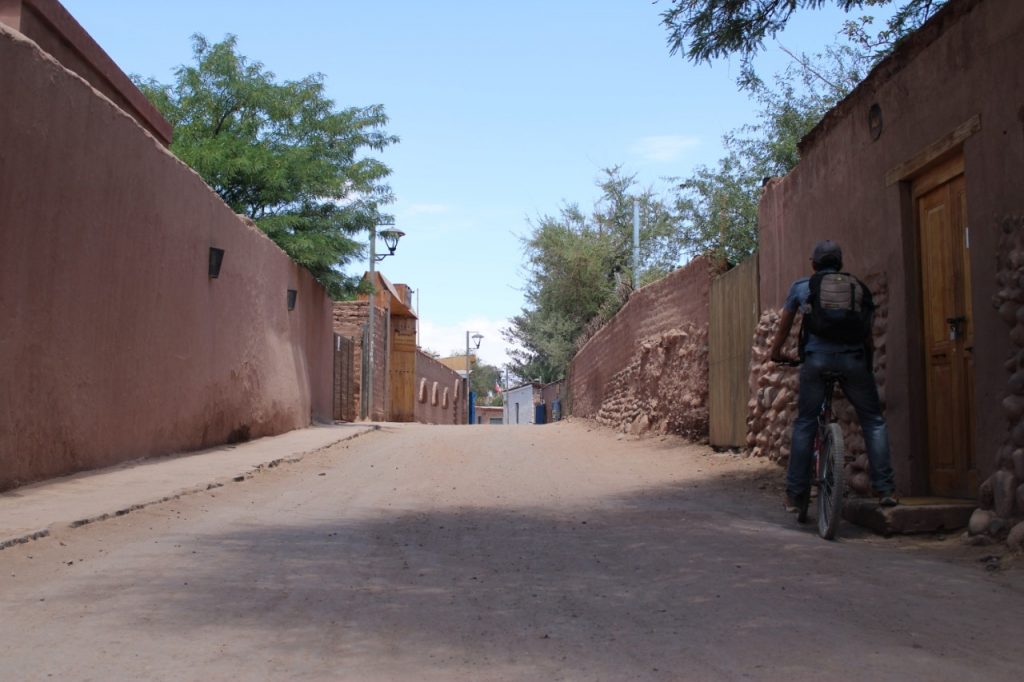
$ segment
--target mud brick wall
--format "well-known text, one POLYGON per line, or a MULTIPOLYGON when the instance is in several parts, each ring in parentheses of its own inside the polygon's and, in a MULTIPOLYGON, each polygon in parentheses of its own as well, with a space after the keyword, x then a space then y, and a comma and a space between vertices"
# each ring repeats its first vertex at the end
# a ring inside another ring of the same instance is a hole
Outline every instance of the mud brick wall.
POLYGON ((564 382, 559 381, 546 384, 541 390, 541 399, 545 406, 546 422, 549 423, 555 420, 553 412, 553 404, 557 398, 560 402, 560 410, 559 419, 564 418, 565 414, 564 389, 564 382))
POLYGON ((415 381, 416 397, 414 409, 414 418, 416 422, 430 424, 465 424, 467 420, 466 403, 463 387, 463 380, 457 373, 421 351, 417 351, 415 363, 415 381))
MULTIPOLYGON (((769 359, 770 344, 778 328, 779 314, 775 309, 763 312, 754 337, 750 381, 751 398, 748 404, 748 420, 747 449, 750 454, 785 462, 789 457, 792 426, 796 416, 799 369, 778 366, 769 359)), ((871 492, 864 440, 854 408, 837 392, 833 404, 834 409, 843 430, 847 453, 853 460, 848 469, 848 481, 855 492, 865 495, 871 492)), ((886 360, 889 305, 889 290, 885 274, 874 274, 861 278, 872 292, 877 308, 874 321, 874 370, 883 407, 885 403, 886 360)), ((798 356, 797 342, 801 319, 798 315, 789 338, 783 350, 784 355, 794 357, 798 356)))
MULTIPOLYGON (((368 323, 369 301, 346 301, 333 303, 333 328, 335 333, 354 339, 354 386, 353 395, 355 415, 360 415, 362 402, 363 370, 363 348, 364 332, 368 323)), ((378 307, 375 314, 375 336, 374 405, 370 420, 387 420, 388 361, 389 351, 387 343, 388 311, 378 307)))
POLYGON ((712 270, 709 259, 699 258, 662 279, 634 292, 620 311, 586 343, 572 361, 567 381, 573 416, 595 419, 633 434, 650 430, 704 438, 707 433, 707 329, 709 321, 709 295, 712 270))

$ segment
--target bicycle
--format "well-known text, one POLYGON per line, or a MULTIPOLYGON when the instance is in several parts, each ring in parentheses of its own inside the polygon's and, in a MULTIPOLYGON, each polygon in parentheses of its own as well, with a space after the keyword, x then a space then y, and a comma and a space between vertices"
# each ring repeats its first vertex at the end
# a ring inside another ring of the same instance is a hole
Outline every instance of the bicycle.
MULTIPOLYGON (((841 428, 832 409, 832 401, 835 387, 842 379, 842 373, 826 371, 821 374, 825 382, 825 395, 818 417, 818 427, 815 438, 811 466, 813 473, 812 486, 818 488, 817 509, 818 534, 824 539, 833 540, 838 531, 845 490, 844 469, 846 452, 841 428)), ((798 501, 798 522, 807 523, 810 494, 798 501)), ((799 361, 784 361, 777 364, 795 367, 799 365, 799 361)))

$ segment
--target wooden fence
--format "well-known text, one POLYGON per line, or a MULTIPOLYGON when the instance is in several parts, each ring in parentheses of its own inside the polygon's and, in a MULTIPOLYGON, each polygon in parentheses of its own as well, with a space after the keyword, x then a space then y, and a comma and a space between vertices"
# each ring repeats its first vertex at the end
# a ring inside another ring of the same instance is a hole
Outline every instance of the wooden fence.
POLYGON ((343 421, 352 422, 356 420, 356 409, 354 391, 355 380, 354 371, 354 353, 355 345, 354 340, 335 333, 334 338, 334 406, 333 413, 335 421, 343 421))
POLYGON ((712 281, 710 292, 709 359, 709 394, 710 444, 719 447, 742 447, 745 442, 752 340, 759 320, 759 284, 758 260, 756 254, 712 281))

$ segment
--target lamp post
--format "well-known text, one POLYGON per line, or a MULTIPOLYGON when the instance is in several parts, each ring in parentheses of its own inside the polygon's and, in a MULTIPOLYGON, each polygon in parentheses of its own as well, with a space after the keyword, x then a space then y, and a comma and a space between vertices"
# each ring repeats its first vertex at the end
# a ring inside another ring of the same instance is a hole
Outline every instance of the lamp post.
POLYGON ((367 373, 366 390, 362 392, 362 418, 372 418, 373 397, 375 306, 375 264, 394 254, 399 240, 406 233, 393 228, 393 223, 383 223, 382 227, 388 228, 381 231, 380 235, 384 240, 389 252, 385 254, 376 254, 377 225, 373 224, 370 229, 370 240, 369 277, 371 290, 369 295, 367 373))
POLYGON ((471 407, 470 400, 471 388, 470 377, 471 369, 469 356, 470 350, 470 338, 475 342, 474 349, 479 349, 483 335, 478 332, 466 331, 466 387, 467 411, 467 422, 470 422, 471 407))

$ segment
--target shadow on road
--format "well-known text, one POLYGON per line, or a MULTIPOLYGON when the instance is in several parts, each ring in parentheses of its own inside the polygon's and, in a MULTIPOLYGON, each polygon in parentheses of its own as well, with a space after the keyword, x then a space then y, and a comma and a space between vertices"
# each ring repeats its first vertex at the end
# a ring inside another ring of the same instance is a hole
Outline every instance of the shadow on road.
MULTIPOLYGON (((752 477, 710 478, 639 490, 573 508, 466 507, 365 513, 362 518, 312 519, 306 522, 184 538, 182 562, 174 576, 129 588, 169 622, 187 622, 198 628, 273 633, 271 646, 292 652, 358 651, 361 655, 458 659, 574 670, 604 679, 633 679, 637 670, 650 670, 653 677, 685 669, 695 678, 739 676, 765 666, 845 679, 855 663, 859 679, 886 673, 884 660, 902 659, 913 671, 942 671, 928 637, 961 629, 960 621, 1001 607, 998 594, 977 594, 976 575, 937 569, 926 559, 851 543, 824 543, 809 530, 799 530, 790 515, 767 508, 771 495, 752 477), (828 663, 793 656, 793 645, 834 647, 828 663), (895 609, 901 616, 894 621, 882 617, 895 609), (936 610, 936 598, 952 608, 936 610)), ((991 640, 944 644, 943 657, 997 656, 1001 645, 991 640)))

